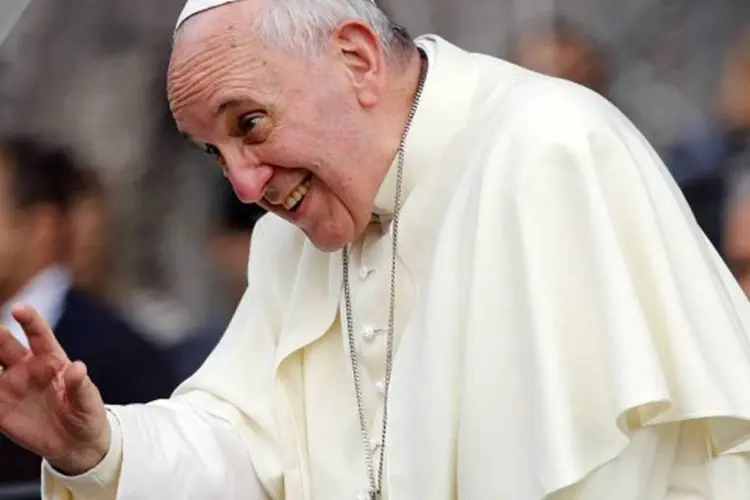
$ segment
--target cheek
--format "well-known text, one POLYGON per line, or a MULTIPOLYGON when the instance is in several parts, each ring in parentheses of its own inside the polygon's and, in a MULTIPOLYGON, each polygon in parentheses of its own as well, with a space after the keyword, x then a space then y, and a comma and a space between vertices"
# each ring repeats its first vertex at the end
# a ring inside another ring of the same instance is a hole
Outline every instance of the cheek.
POLYGON ((349 172, 342 171, 332 166, 325 165, 318 168, 313 172, 314 176, 312 184, 313 189, 317 189, 327 201, 330 210, 339 213, 342 207, 349 212, 361 197, 361 194, 349 172))

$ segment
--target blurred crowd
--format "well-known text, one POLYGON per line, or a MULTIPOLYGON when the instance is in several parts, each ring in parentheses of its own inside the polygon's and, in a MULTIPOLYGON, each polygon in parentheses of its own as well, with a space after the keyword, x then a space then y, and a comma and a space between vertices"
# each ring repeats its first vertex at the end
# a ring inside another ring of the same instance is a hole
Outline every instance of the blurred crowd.
MULTIPOLYGON (((246 269, 253 226, 263 213, 259 207, 242 205, 208 160, 189 150, 174 132, 163 95, 163 82, 171 25, 182 2, 174 0, 152 3, 133 1, 125 21, 110 2, 79 0, 62 9, 45 0, 34 1, 1 54, 0 151, 0 322, 24 339, 9 317, 11 304, 21 301, 36 306, 53 326, 66 352, 86 363, 106 402, 114 404, 141 402, 168 396, 177 384, 196 370, 214 347, 246 285, 246 269), (59 52, 63 38, 75 47, 75 56, 59 52)), ((515 2, 464 2, 461 15, 443 23, 448 7, 438 0, 382 1, 383 8, 415 34, 432 31, 471 50, 482 50, 542 73, 578 82, 615 102, 651 140, 684 195, 699 224, 750 296, 750 8, 738 1, 736 12, 748 14, 735 30, 728 27, 713 65, 715 76, 704 101, 682 105, 659 79, 644 99, 628 92, 635 61, 624 67, 616 56, 623 52, 575 17, 553 12, 510 25, 498 21, 515 2), (679 115, 679 120, 652 118, 679 115)), ((0 486, 39 479, 39 460, 0 438, 0 486)), ((629 40, 625 29, 618 40, 629 40)), ((650 60, 666 56, 649 54, 650 60)))

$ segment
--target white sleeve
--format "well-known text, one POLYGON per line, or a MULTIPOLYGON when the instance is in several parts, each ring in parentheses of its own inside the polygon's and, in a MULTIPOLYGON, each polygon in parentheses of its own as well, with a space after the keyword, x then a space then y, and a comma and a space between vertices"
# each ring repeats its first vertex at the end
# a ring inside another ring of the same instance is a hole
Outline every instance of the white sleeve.
POLYGON ((110 408, 115 418, 110 419, 113 437, 111 447, 103 462, 82 476, 66 477, 53 470, 47 463, 43 467, 43 492, 45 500, 161 500, 171 498, 185 500, 215 498, 226 500, 267 500, 266 496, 238 432, 230 423, 218 417, 201 411, 183 402, 171 400, 151 403, 146 405, 115 406, 110 408))
POLYGON ((62 500, 72 498, 80 500, 112 500, 116 498, 116 491, 122 460, 122 437, 120 424, 115 414, 108 410, 107 414, 111 435, 110 447, 104 459, 94 468, 84 474, 77 476, 66 476, 57 471, 46 460, 42 466, 42 491, 44 500, 62 500))

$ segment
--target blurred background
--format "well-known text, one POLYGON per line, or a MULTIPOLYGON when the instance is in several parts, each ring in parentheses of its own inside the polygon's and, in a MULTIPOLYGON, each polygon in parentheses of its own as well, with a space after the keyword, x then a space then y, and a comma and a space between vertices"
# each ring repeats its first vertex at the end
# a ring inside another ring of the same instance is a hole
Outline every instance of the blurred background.
MULTIPOLYGON (((184 0, 65 0, 32 0, 0 49, 0 324, 7 322, 7 305, 21 298, 39 304, 55 321, 57 333, 72 356, 85 360, 108 402, 137 402, 168 395, 174 386, 196 369, 217 341, 243 289, 250 234, 261 210, 239 204, 208 157, 188 145, 176 132, 165 101, 165 76, 173 26, 184 0)), ((381 7, 415 36, 434 32, 463 48, 502 57, 538 71, 574 81, 594 89, 617 104, 657 148, 687 198, 707 236, 720 251, 745 289, 750 291, 750 4, 747 0, 503 0, 379 0, 381 7)), ((9 443, 0 444, 0 498, 36 498, 21 483, 38 480, 38 463, 9 443)), ((0 20, 0 33, 11 24, 9 16, 0 20)))

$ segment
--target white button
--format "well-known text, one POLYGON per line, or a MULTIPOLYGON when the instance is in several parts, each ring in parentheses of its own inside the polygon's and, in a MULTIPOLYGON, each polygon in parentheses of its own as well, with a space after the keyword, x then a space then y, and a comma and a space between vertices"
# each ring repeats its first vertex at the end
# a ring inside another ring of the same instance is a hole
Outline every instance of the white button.
POLYGON ((360 275, 360 279, 363 281, 367 279, 371 274, 375 272, 375 269, 367 266, 362 266, 359 273, 360 275))
POLYGON ((369 342, 373 341, 376 335, 376 329, 371 326, 368 325, 363 328, 362 335, 365 341, 369 342))
POLYGON ((385 396, 386 390, 386 386, 384 381, 379 381, 375 384, 375 388, 378 394, 381 398, 385 396))

